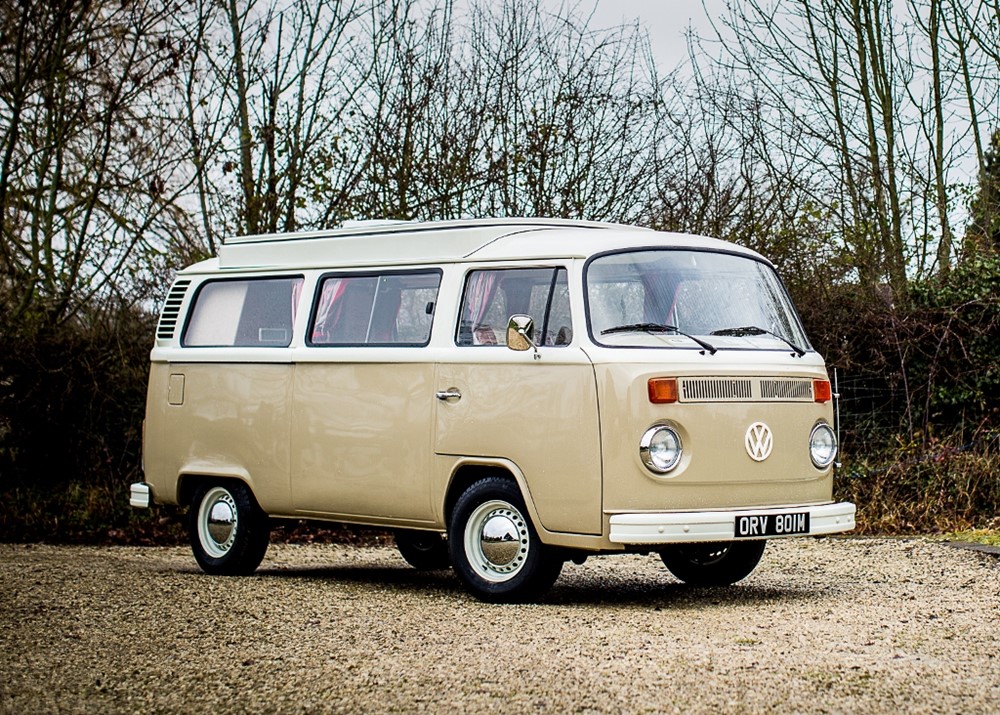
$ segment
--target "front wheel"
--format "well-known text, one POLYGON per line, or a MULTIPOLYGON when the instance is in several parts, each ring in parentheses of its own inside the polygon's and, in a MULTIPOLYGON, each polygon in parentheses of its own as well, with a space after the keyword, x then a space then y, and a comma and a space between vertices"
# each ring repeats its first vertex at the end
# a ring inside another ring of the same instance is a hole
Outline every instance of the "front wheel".
POLYGON ((458 498, 450 520, 448 544, 454 570, 472 594, 483 601, 513 603, 533 600, 542 596, 558 578, 563 562, 555 553, 540 541, 530 521, 518 487, 510 480, 499 477, 488 477, 474 483, 458 498))
POLYGON ((679 544, 662 549, 660 553, 663 563, 672 574, 683 582, 697 586, 722 586, 736 583, 750 574, 760 561, 766 544, 764 540, 679 544))
POLYGON ((195 559, 204 572, 214 575, 248 575, 254 572, 261 562, 268 547, 270 527, 267 515, 262 511, 249 488, 245 484, 237 483, 203 483, 195 489, 189 511, 189 536, 195 559))

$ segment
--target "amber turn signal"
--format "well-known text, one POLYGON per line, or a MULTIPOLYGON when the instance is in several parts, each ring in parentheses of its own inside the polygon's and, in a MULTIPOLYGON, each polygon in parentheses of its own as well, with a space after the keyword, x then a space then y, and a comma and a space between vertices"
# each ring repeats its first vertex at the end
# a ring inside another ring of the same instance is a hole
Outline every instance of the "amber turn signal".
POLYGON ((675 403, 679 400, 678 382, 676 378, 652 378, 648 380, 648 395, 650 402, 656 404, 675 403))
POLYGON ((813 391, 814 401, 818 403, 829 402, 832 398, 832 392, 831 383, 827 380, 814 379, 813 382, 813 391))

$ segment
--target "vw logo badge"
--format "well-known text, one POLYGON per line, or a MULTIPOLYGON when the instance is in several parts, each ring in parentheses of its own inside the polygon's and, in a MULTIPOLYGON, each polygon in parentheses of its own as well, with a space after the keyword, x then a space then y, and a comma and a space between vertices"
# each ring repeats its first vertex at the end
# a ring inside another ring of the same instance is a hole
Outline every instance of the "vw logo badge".
POLYGON ((761 462, 765 460, 770 456, 773 446, 773 436, 769 427, 765 424, 761 422, 754 422, 748 429, 745 436, 745 447, 748 454, 754 461, 761 462))

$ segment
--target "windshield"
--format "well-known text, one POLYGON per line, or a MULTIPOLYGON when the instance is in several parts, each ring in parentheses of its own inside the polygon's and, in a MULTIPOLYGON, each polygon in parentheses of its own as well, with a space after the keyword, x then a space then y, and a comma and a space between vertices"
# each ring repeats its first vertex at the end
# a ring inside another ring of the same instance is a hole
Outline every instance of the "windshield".
POLYGON ((687 250, 645 250, 606 255, 593 260, 586 270, 589 327, 594 340, 604 345, 656 345, 664 347, 699 347, 697 336, 719 348, 785 349, 789 345, 809 347, 807 339, 785 290, 773 269, 761 261, 732 254, 687 250))

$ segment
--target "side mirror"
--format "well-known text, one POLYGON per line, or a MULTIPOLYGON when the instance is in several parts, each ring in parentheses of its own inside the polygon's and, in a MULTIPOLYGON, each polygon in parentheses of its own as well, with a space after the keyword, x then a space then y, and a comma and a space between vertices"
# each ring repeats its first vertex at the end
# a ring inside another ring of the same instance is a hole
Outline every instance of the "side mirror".
POLYGON ((534 327, 533 319, 529 316, 525 315, 514 315, 510 317, 508 324, 506 340, 508 348, 515 351, 526 351, 530 348, 535 350, 534 359, 540 359, 537 346, 533 341, 534 327))

